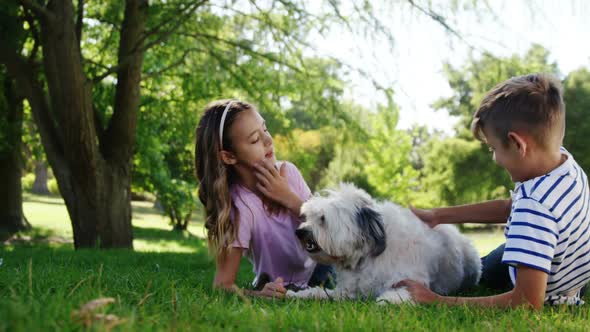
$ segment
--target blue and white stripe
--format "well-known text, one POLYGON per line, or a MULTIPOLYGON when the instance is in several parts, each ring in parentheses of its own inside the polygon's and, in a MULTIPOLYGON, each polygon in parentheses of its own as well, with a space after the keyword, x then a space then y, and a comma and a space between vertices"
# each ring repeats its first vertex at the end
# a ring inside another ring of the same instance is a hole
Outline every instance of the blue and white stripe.
MULTIPOLYGON (((546 295, 547 303, 555 303, 552 299, 573 294, 590 280, 590 196, 587 176, 569 153, 563 149, 562 153, 566 154, 568 158, 563 164, 548 174, 517 184, 512 197, 513 202, 511 214, 505 231, 506 243, 503 262, 511 265, 510 273, 513 283, 515 280, 515 266, 522 265, 546 272, 548 276, 546 295)), ((567 303, 579 303, 575 299, 567 303)))

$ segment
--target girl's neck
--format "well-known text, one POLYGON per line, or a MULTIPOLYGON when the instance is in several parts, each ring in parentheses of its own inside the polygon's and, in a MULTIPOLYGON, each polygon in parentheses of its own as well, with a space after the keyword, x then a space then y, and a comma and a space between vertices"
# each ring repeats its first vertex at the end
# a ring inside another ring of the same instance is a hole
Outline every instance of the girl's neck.
POLYGON ((235 168, 236 176, 236 183, 254 194, 259 197, 263 205, 267 215, 277 214, 277 215, 283 212, 288 211, 285 207, 263 195, 257 187, 256 185, 258 181, 252 170, 241 168, 235 168))
POLYGON ((253 170, 245 169, 242 167, 235 167, 234 169, 237 176, 236 178, 238 184, 255 193, 259 192, 258 191, 256 186, 257 180, 253 173, 253 170))
POLYGON ((240 185, 252 192, 257 193, 258 191, 257 187, 256 186, 256 180, 254 179, 247 179, 245 180, 239 179, 238 182, 240 185))

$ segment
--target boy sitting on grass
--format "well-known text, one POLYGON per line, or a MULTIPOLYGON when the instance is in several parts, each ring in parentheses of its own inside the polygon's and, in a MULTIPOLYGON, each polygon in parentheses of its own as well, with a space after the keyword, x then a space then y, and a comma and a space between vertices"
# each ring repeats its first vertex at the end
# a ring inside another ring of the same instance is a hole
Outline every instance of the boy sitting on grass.
POLYGON ((406 286, 416 302, 423 303, 439 302, 451 305, 471 304, 490 307, 512 307, 527 305, 539 310, 545 304, 581 304, 580 291, 590 278, 590 218, 588 213, 590 204, 587 176, 571 155, 562 146, 565 130, 565 108, 562 98, 562 85, 555 77, 544 74, 531 74, 512 78, 494 87, 484 98, 473 118, 472 129, 475 136, 488 145, 496 163, 507 170, 515 184, 511 199, 491 201, 475 204, 427 210, 413 209, 414 213, 433 228, 438 224, 467 222, 488 223, 506 223, 505 234, 507 242, 483 259, 482 284, 497 285, 499 290, 504 286, 502 280, 510 280, 512 289, 501 294, 484 297, 450 297, 437 295, 420 283, 408 280, 402 281, 398 286, 406 286))

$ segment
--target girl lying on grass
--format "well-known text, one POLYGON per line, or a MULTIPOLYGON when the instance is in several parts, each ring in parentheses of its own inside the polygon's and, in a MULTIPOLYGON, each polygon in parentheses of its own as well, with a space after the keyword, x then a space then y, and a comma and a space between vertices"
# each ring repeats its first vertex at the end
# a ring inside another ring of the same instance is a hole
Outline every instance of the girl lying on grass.
POLYGON ((256 277, 253 282, 254 290, 243 290, 246 294, 265 297, 283 297, 288 289, 296 290, 329 282, 333 279, 333 269, 329 266, 318 265, 310 259, 295 237, 295 231, 300 223, 299 212, 302 203, 311 196, 310 190, 296 167, 292 163, 276 161, 272 138, 266 127, 264 120, 253 105, 237 100, 219 100, 207 105, 196 130, 196 146, 195 165, 199 189, 199 198, 205 208, 207 236, 209 249, 216 259, 216 271, 213 283, 214 287, 229 290, 238 289, 234 285, 242 255, 246 255, 252 263, 256 277))

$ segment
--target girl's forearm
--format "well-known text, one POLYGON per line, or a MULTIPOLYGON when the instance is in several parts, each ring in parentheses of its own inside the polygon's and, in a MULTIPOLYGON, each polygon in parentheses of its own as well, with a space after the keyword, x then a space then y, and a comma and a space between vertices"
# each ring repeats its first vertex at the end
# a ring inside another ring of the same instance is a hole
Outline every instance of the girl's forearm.
POLYGON ((433 212, 439 224, 453 224, 469 222, 472 223, 505 223, 510 213, 511 206, 511 202, 510 198, 505 200, 496 200, 473 204, 439 208, 433 209, 433 212))
POLYGON ((261 296, 259 291, 252 290, 239 288, 237 285, 233 284, 229 286, 229 285, 218 284, 214 284, 212 288, 225 291, 232 293, 236 293, 245 295, 250 296, 261 296))
POLYGON ((253 290, 241 288, 234 284, 233 286, 214 285, 214 288, 241 295, 257 297, 269 299, 274 299, 283 298, 285 295, 279 292, 273 293, 265 292, 264 290, 260 291, 253 290))

